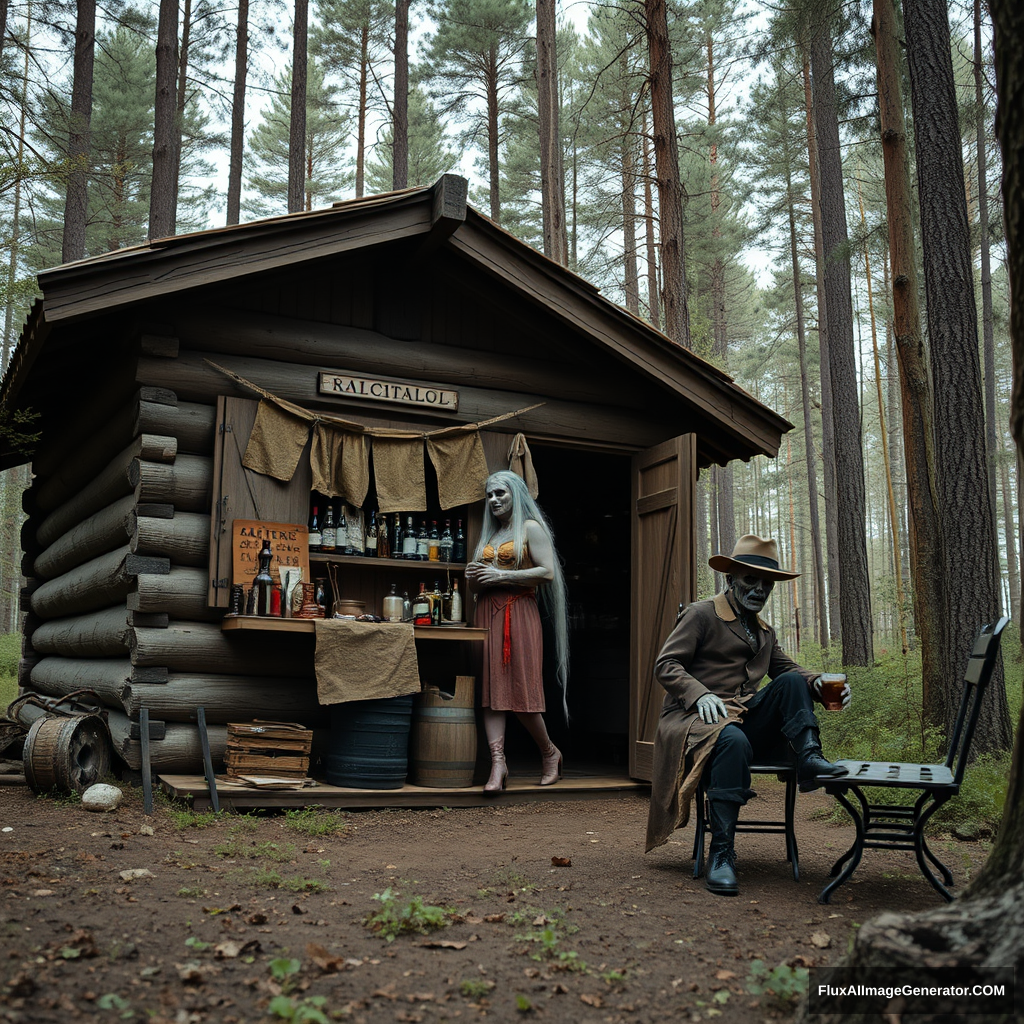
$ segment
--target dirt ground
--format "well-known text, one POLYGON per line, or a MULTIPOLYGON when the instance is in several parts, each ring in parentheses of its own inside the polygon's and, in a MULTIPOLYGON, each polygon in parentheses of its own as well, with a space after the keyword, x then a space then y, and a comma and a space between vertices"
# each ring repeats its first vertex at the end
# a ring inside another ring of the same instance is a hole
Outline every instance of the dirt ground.
MULTIPOLYGON (((852 828, 822 820, 830 799, 819 793, 799 797, 800 883, 792 880, 781 836, 738 836, 741 894, 733 899, 712 896, 692 876, 690 828, 650 855, 642 854, 647 799, 640 797, 480 808, 206 817, 183 814, 162 801, 151 818, 142 813, 141 793, 129 790, 119 810, 101 815, 12 786, 0 793, 0 1022, 76 1021, 235 1022, 332 1020, 425 1022, 542 1019, 564 1022, 645 1022, 711 1019, 759 1022, 787 1014, 746 989, 753 960, 796 967, 827 964, 844 952, 854 927, 884 909, 924 909, 940 903, 909 854, 869 850, 853 879, 824 907, 816 902, 832 861, 850 843, 852 828), (364 922, 374 911, 416 909, 418 898, 447 924, 436 931, 398 934, 391 942, 364 922)), ((933 844, 962 885, 984 858, 985 846, 940 838, 933 844)), ((759 778, 759 816, 781 814, 782 785, 759 778)))

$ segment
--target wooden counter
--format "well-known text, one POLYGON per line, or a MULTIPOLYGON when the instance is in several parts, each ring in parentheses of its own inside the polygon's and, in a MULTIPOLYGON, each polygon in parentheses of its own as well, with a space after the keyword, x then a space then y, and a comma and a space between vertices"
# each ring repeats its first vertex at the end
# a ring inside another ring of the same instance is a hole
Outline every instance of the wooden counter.
MULTIPOLYGON (((222 631, 241 630, 252 630, 279 632, 315 633, 315 619, 282 618, 271 616, 242 616, 226 615, 222 621, 222 631)), ((414 635, 417 640, 482 641, 487 636, 488 628, 451 625, 453 626, 414 626, 414 635)))

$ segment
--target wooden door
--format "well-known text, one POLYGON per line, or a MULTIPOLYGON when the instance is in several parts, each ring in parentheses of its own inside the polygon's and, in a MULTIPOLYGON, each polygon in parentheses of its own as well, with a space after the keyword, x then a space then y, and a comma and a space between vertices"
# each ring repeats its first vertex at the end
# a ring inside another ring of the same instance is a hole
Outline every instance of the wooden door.
POLYGON ((684 434, 633 456, 631 547, 632 553, 630 659, 630 776, 650 782, 653 768, 653 742, 664 694, 652 675, 656 657, 674 624, 680 602, 689 602, 695 598, 696 567, 693 535, 696 470, 696 434, 684 434))
POLYGON ((275 522, 304 524, 308 521, 311 484, 308 448, 303 452, 292 480, 283 482, 244 468, 241 461, 251 433, 259 403, 253 400, 223 396, 218 398, 213 475, 213 503, 211 515, 210 574, 208 604, 212 607, 228 607, 232 572, 231 525, 234 519, 256 519, 275 522))

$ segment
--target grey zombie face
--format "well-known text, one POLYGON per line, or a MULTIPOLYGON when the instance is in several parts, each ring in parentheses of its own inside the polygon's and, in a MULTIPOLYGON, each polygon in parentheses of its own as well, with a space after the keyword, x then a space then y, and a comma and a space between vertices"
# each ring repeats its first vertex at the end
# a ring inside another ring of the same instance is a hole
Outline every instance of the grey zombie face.
POLYGON ((750 573, 742 576, 727 576, 727 582, 737 606, 745 611, 756 614, 761 611, 774 588, 775 581, 750 573))

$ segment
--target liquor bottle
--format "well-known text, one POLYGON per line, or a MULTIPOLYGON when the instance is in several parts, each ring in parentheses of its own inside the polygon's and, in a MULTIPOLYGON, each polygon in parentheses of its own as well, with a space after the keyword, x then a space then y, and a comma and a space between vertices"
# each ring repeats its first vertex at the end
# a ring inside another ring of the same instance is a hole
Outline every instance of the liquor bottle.
POLYGON ((371 512, 371 518, 366 530, 366 534, 364 542, 364 552, 367 557, 376 557, 378 552, 378 530, 376 518, 376 511, 371 512))
POLYGON ((442 562, 451 562, 454 542, 450 526, 450 520, 445 520, 445 524, 439 540, 439 557, 442 562))
POLYGON ((431 617, 431 605, 425 587, 425 583, 421 582, 419 591, 412 605, 412 620, 414 625, 430 625, 432 620, 431 617))
POLYGON ((339 505, 339 517, 337 525, 337 538, 338 548, 344 555, 352 555, 353 551, 348 538, 348 522, 346 516, 344 503, 339 505))
POLYGON ((462 520, 457 520, 457 527, 454 539, 451 560, 456 563, 466 563, 467 557, 466 538, 463 529, 462 520))
POLYGON ((407 591, 404 591, 402 601, 403 605, 402 620, 404 622, 412 622, 412 606, 407 591))
POLYGON ((431 610, 431 623, 438 626, 442 620, 442 606, 443 600, 440 588, 440 582, 435 580, 434 590, 430 604, 431 610))
POLYGON ((453 580, 452 585, 451 606, 450 617, 453 622, 462 622, 462 598, 458 586, 458 580, 453 580))
POLYGON ((409 559, 415 559, 417 552, 417 541, 416 534, 413 523, 413 518, 411 515, 407 517, 406 526, 402 536, 402 543, 401 548, 403 557, 409 559))
POLYGON ((421 520, 420 528, 416 536, 416 546, 415 555, 418 560, 428 560, 429 554, 429 542, 427 533, 426 520, 421 520))
POLYGON ((403 599, 396 594, 396 584, 390 584, 390 594, 384 597, 382 608, 382 616, 386 621, 393 622, 400 622, 403 618, 403 599))
POLYGON ((321 550, 322 542, 322 537, 318 506, 313 504, 308 529, 308 542, 309 550, 315 552, 321 550))
POLYGON ((352 506, 347 506, 346 511, 347 524, 345 545, 352 555, 364 556, 364 523, 362 510, 352 506))
POLYGON ((321 550, 325 552, 335 552, 337 548, 337 529, 335 524, 333 508, 332 504, 328 503, 325 514, 325 519, 322 532, 321 550))
POLYGON ((258 556, 258 571, 255 577, 253 587, 255 594, 255 614, 262 616, 269 616, 271 612, 272 593, 274 589, 273 580, 269 571, 272 555, 270 541, 264 540, 258 556))
POLYGON ((402 547, 402 534, 400 518, 400 514, 396 512, 394 516, 393 526, 391 532, 391 553, 393 558, 404 558, 402 547))
POLYGON ((432 521, 430 529, 428 532, 428 559, 432 561, 439 561, 440 557, 439 538, 436 521, 432 521))
POLYGON ((392 557, 391 552, 391 536, 386 516, 382 513, 377 531, 377 545, 376 554, 378 558, 387 558, 392 557))

